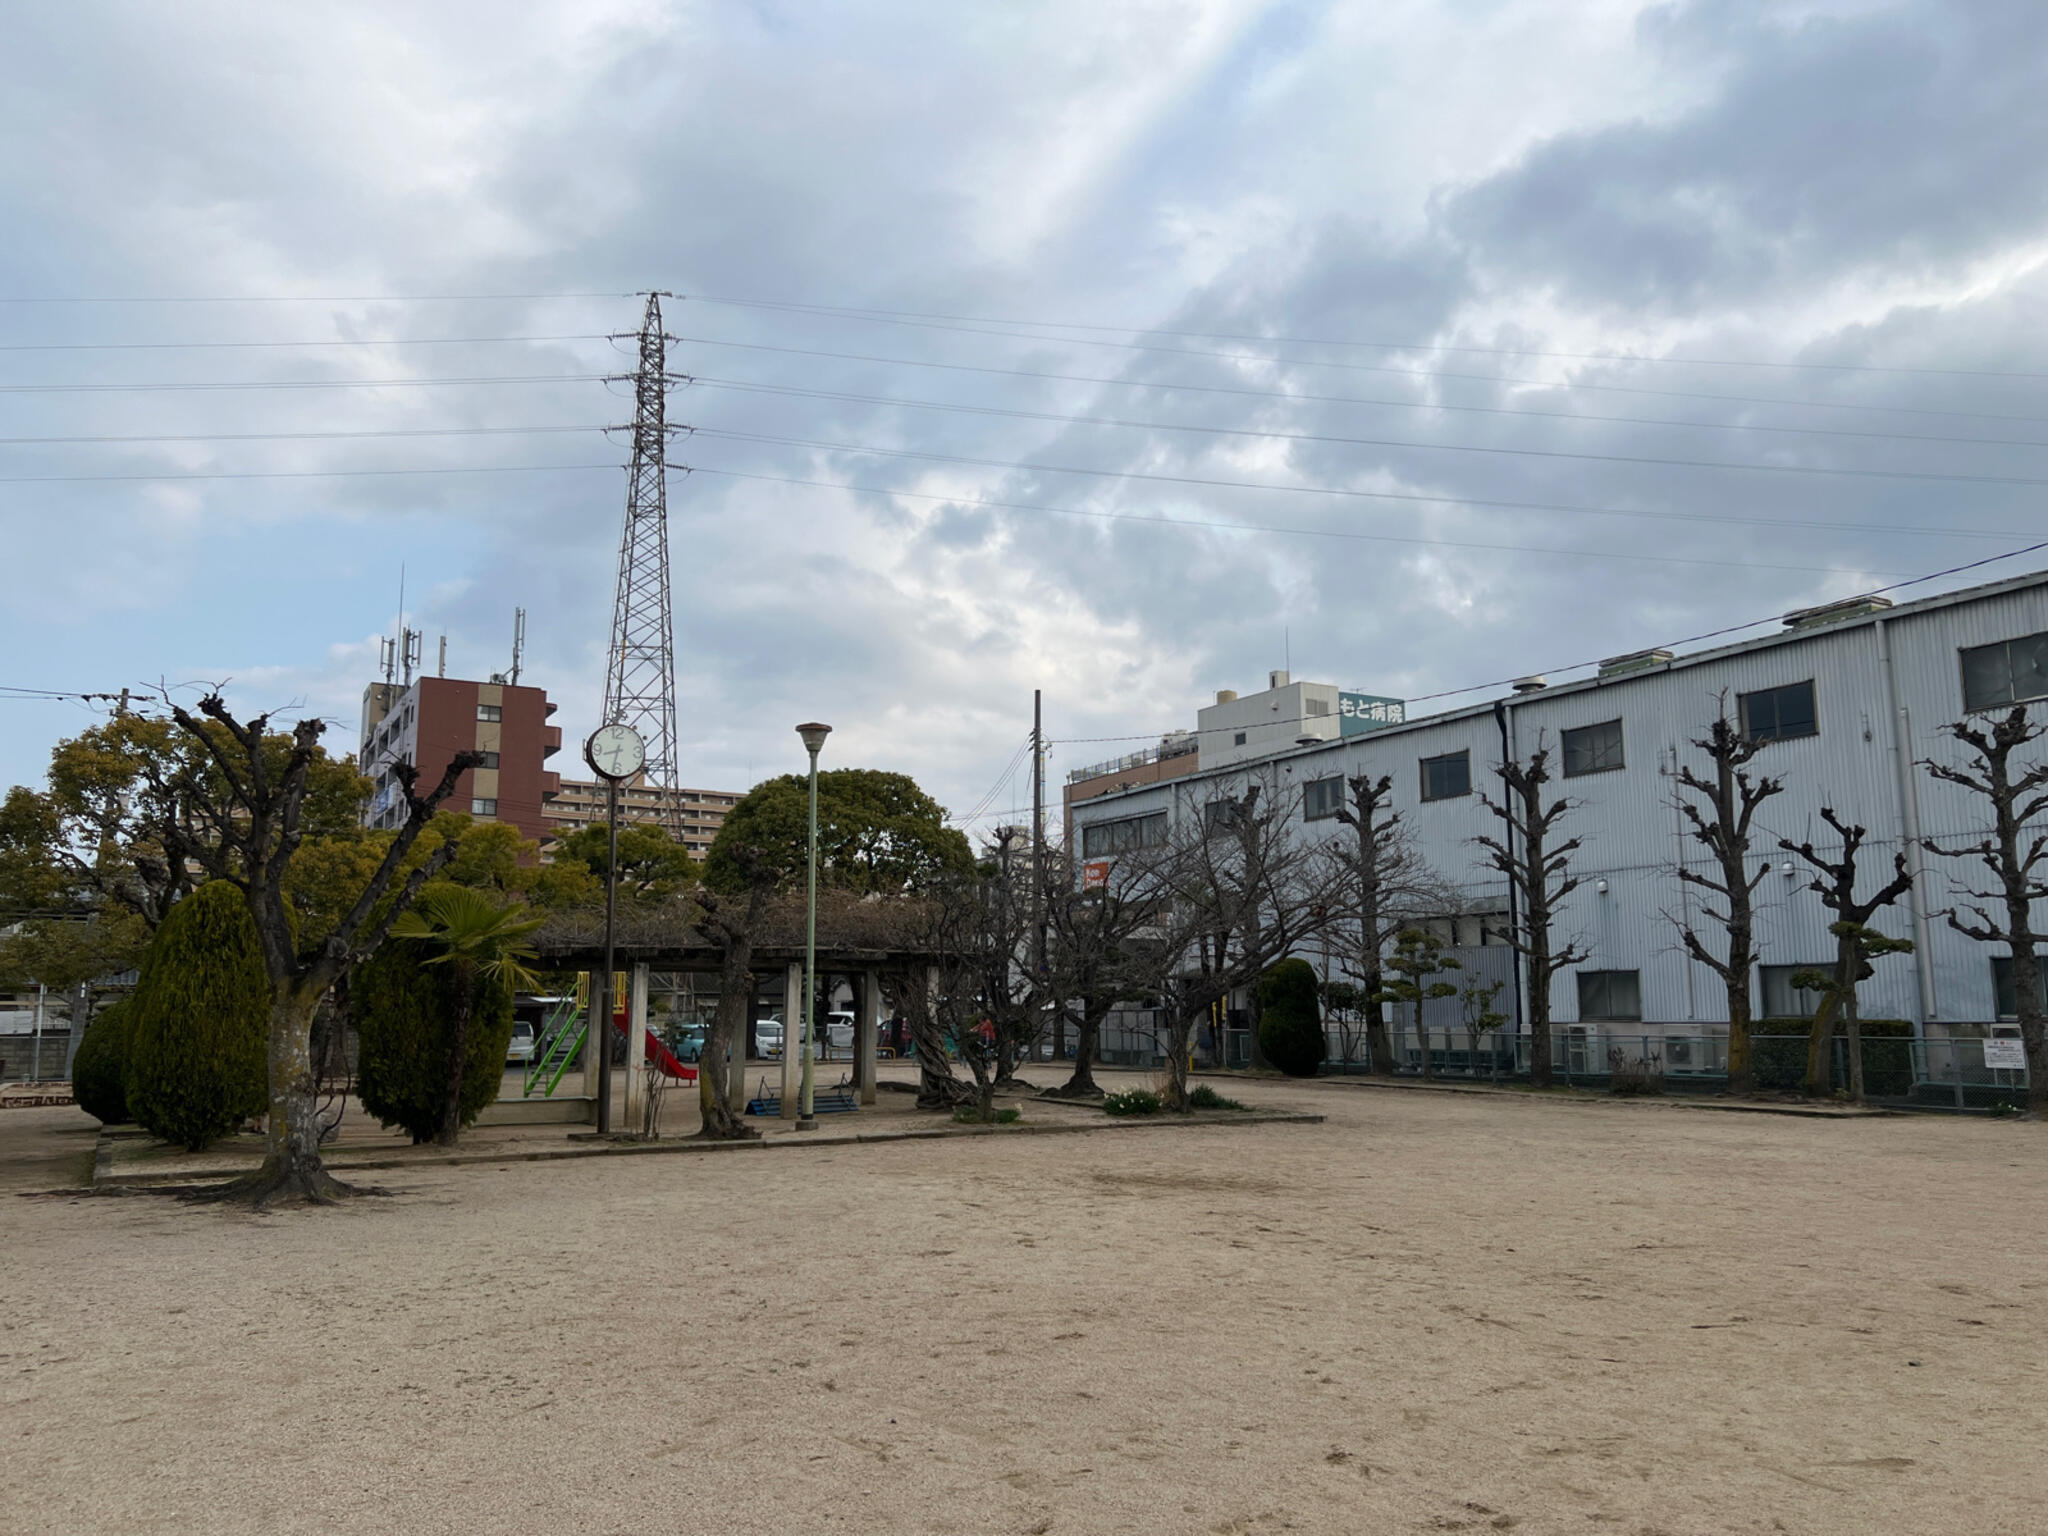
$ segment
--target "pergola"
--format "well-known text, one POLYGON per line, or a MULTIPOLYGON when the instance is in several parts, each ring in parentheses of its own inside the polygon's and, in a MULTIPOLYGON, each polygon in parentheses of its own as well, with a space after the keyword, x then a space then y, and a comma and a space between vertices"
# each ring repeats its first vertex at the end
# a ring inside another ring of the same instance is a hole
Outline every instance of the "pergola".
MULTIPOLYGON (((855 998, 853 1082, 859 1104, 875 1103, 877 1046, 882 1013, 882 976, 933 965, 929 950, 902 942, 905 910, 900 900, 858 900, 835 893, 819 910, 815 965, 820 975, 853 978, 855 998)), ((614 929, 614 961, 628 977, 628 1064, 623 1124, 634 1125, 642 1111, 650 975, 655 972, 719 974, 723 953, 695 925, 696 912, 685 900, 620 911, 614 929)), ((786 976, 784 1046, 781 1058, 781 1117, 797 1117, 805 953, 802 904, 779 900, 764 916, 753 945, 751 969, 757 978, 781 966, 786 976)), ((543 968, 600 972, 604 963, 603 913, 574 911, 554 914, 530 940, 543 968)), ((722 1071, 728 1102, 736 1114, 745 1108, 748 1029, 731 1042, 726 1063, 699 1062, 700 1071, 722 1071)), ((585 1094, 594 1099, 607 1052, 584 1049, 585 1094)))

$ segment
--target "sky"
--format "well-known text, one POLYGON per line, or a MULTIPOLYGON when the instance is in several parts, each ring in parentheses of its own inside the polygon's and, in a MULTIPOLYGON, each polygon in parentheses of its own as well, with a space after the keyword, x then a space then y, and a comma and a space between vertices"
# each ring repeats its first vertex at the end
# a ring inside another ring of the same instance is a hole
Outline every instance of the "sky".
MULTIPOLYGON (((571 4, 185 4, 21 9, 0 58, 0 520, 8 551, 0 688, 226 694, 237 708, 330 719, 329 746, 352 751, 362 692, 401 613, 458 677, 508 666, 515 606, 529 611, 524 677, 559 702, 567 774, 599 712, 624 499, 629 350, 647 290, 663 290, 677 436, 668 486, 683 781, 723 790, 803 767, 797 721, 833 724, 824 764, 907 771, 977 833, 1030 803, 1023 743, 1043 689, 1051 779, 1188 726, 1217 688, 1258 689, 1271 668, 1438 708, 1478 701, 1499 685, 1952 568, 2048 539, 2048 8, 2030 0, 1929 3, 1529 0, 1037 5, 571 4)), ((0 783, 38 783, 53 743, 93 723, 99 705, 0 695, 0 783)), ((2048 566, 2048 549, 1900 590, 1902 599, 2048 566)))

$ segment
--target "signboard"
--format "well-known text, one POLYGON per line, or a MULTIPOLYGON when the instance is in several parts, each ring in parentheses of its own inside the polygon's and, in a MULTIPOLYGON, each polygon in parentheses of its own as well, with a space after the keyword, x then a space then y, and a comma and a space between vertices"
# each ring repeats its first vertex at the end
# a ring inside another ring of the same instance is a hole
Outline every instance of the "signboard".
POLYGON ((2017 1037, 2007 1036, 1987 1038, 1983 1042, 1984 1065, 1988 1069, 2013 1070, 2026 1070, 2027 1064, 2023 1039, 2017 1037))
POLYGON ((1339 691, 1340 736, 1348 737, 1403 722, 1405 718, 1405 703, 1401 699, 1339 691))
POLYGON ((1082 887, 1084 891, 1103 888, 1107 885, 1111 866, 1109 860, 1087 862, 1082 865, 1082 887))

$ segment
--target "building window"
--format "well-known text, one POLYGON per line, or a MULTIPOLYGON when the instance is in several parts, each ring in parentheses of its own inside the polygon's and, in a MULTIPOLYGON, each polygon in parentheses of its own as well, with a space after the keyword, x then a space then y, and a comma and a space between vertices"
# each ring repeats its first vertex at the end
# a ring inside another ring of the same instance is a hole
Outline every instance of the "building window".
MULTIPOLYGON (((2012 1020, 2018 1017, 2015 991, 2012 976, 2012 960, 2008 957, 1993 957, 1991 961, 1993 971, 1996 1017, 2001 1020, 2012 1020)), ((2037 1006, 2044 1014, 2048 1014, 2048 955, 2037 959, 2036 984, 2037 1006)))
POLYGON ((1762 1011, 1765 1018, 1811 1018, 1821 1004, 1822 993, 1794 987, 1791 978, 1802 970, 1833 971, 1832 961, 1814 965, 1763 965, 1759 967, 1762 1011))
POLYGON ((498 722, 502 720, 502 706, 491 704, 478 704, 477 709, 477 720, 481 722, 498 722))
POLYGON ((1817 719, 1813 681, 1808 681, 1742 694, 1738 698, 1740 728, 1747 739, 1757 742, 1817 735, 1817 719))
POLYGON ((1564 777, 1575 777, 1624 768, 1622 725, 1619 719, 1562 732, 1563 771, 1564 777))
POLYGON ((1344 782, 1342 776, 1331 776, 1307 782, 1304 787, 1304 820, 1312 821, 1336 817, 1343 804, 1344 782))
POLYGON ((1421 798, 1424 802, 1463 797, 1469 794, 1471 789, 1469 751, 1461 750, 1455 753, 1422 759, 1420 763, 1421 798))
POLYGON ((1244 802, 1225 796, 1205 802, 1203 819, 1205 831, 1213 833, 1234 828, 1242 824, 1245 811, 1244 802))
POLYGON ((486 769, 497 769, 500 765, 500 754, 496 751, 483 751, 478 754, 483 759, 477 766, 486 769))
POLYGON ((1964 707, 1972 712, 2048 697, 2048 631, 1960 651, 1964 707))
POLYGON ((472 798, 471 811, 472 815, 495 817, 497 813, 498 803, 497 798, 472 798))
POLYGON ((1639 1022, 1641 1018, 1639 971, 1581 971, 1577 972, 1579 1019, 1584 1022, 1639 1022))
POLYGON ((1317 699, 1307 699, 1305 703, 1305 713, 1307 718, 1312 718, 1328 716, 1331 712, 1330 705, 1327 700, 1317 699))
POLYGON ((1165 811, 1088 825, 1082 829, 1083 856, 1091 858, 1164 845, 1167 837, 1168 819, 1165 811))
POLYGON ((1234 745, 1239 746, 1245 746, 1247 739, 1247 733, 1241 731, 1234 734, 1234 745))

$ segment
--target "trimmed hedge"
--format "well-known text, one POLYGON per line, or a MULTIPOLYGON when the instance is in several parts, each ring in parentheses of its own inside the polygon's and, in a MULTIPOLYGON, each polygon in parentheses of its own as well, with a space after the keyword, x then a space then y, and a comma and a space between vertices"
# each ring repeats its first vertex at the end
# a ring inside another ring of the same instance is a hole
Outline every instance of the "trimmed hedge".
POLYGON ((1287 958, 1266 969, 1259 981, 1260 1016, 1257 1036, 1265 1058, 1286 1075, 1301 1077, 1315 1076, 1324 1058, 1326 1046, 1318 1009, 1319 984, 1313 968, 1305 959, 1287 958))
MULTIPOLYGON (((1751 1061, 1755 1084, 1760 1089, 1797 1092, 1804 1088, 1810 1019, 1796 1018, 1767 1018, 1752 1023, 1751 1061)), ((1863 1048, 1866 1096, 1903 1098, 1910 1095, 1914 1086, 1913 1027, 1910 1021, 1893 1019, 1861 1019, 1859 1026, 1863 1048)), ((1842 1078, 1837 1087, 1846 1086, 1846 1049, 1844 1045, 1842 1078)), ((1834 1034, 1841 1039, 1839 1023, 1834 1034)))
POLYGON ((266 1105, 267 1033, 272 994, 255 927, 241 890, 227 881, 212 881, 172 907, 144 956, 128 1019, 127 1107, 136 1122, 159 1138, 197 1151, 263 1111, 266 1105))
POLYGON ((127 1105, 125 1080, 127 1071, 129 999, 120 998, 102 1007, 90 1022, 74 1056, 72 1072, 73 1097, 78 1106, 108 1126, 128 1123, 131 1118, 127 1105))
MULTIPOLYGON (((405 941, 387 941, 352 977, 349 994, 350 1011, 358 1036, 357 1086, 364 1108, 385 1126, 405 1130, 416 1144, 432 1141, 439 1131, 446 1104, 454 1011, 454 980, 448 966, 422 964, 422 947, 405 941)), ((514 998, 502 981, 478 980, 472 1007, 460 1103, 460 1125, 468 1127, 499 1093, 512 1031, 514 998)))

